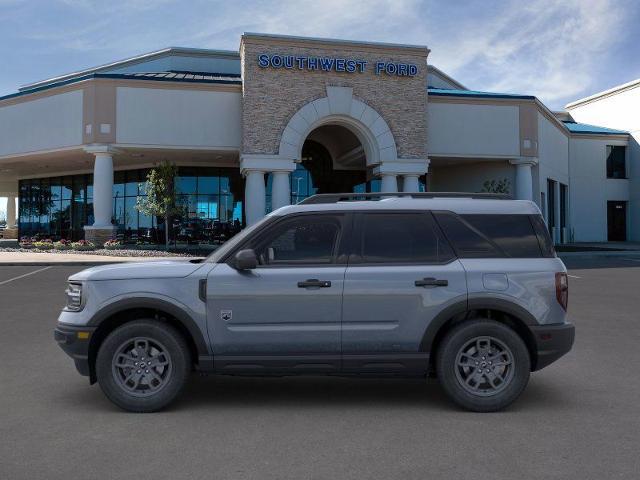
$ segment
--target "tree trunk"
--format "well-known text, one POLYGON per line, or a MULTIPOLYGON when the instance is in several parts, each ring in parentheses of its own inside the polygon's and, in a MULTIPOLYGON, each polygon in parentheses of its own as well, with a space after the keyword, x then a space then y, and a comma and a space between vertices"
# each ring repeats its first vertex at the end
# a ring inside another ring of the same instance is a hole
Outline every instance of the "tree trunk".
POLYGON ((165 247, 168 252, 169 244, 169 216, 167 215, 165 215, 165 247))

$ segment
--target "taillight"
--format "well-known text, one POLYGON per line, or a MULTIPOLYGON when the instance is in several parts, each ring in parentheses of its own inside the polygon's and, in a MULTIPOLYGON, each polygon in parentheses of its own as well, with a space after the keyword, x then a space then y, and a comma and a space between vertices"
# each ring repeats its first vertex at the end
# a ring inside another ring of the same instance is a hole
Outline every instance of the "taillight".
POLYGON ((556 297, 558 302, 566 312, 568 304, 568 278, 566 273, 562 272, 556 272, 555 275, 555 279, 556 297))

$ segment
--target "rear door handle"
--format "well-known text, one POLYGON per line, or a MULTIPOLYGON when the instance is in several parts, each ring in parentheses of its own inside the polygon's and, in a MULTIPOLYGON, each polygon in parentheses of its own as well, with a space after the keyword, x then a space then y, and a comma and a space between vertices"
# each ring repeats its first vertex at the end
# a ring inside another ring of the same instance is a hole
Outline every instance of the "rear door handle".
POLYGON ((448 280, 444 279, 437 279, 430 277, 419 280, 416 280, 414 283, 416 287, 435 287, 448 286, 448 280))
POLYGON ((331 287, 331 281, 324 281, 316 279, 306 279, 308 280, 298 282, 297 285, 300 288, 327 288, 331 287))

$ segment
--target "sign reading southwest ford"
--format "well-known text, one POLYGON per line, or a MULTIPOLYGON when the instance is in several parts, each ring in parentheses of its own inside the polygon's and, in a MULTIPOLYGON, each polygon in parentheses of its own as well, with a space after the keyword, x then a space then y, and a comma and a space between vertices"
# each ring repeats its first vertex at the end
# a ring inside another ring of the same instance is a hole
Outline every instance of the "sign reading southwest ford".
MULTIPOLYGON (((258 57, 258 64, 261 68, 288 69, 292 69, 312 71, 326 71, 343 72, 352 74, 357 73, 363 73, 367 70, 368 62, 363 60, 338 58, 332 57, 315 57, 273 54, 260 54, 258 57)), ((411 77, 417 74, 417 65, 413 64, 389 62, 378 61, 374 63, 373 69, 376 75, 385 74, 391 76, 404 76, 411 77)))

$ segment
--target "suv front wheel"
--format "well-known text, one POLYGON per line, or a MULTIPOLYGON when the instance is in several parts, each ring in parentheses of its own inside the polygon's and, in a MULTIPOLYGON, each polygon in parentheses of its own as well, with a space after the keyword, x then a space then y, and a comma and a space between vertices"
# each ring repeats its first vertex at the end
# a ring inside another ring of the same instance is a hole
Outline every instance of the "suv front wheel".
POLYGON ((436 363, 437 375, 440 383, 450 398, 459 405, 466 409, 479 412, 487 412, 501 410, 515 401, 527 385, 530 374, 530 357, 526 345, 517 333, 507 326, 496 321, 484 319, 464 321, 447 333, 440 344, 437 354, 436 363))
POLYGON ((191 369, 189 349, 182 335, 172 326, 153 320, 137 320, 122 325, 109 334, 100 346, 96 361, 96 373, 98 382, 105 395, 116 405, 126 410, 134 412, 151 412, 164 408, 176 398, 184 387, 191 369))

